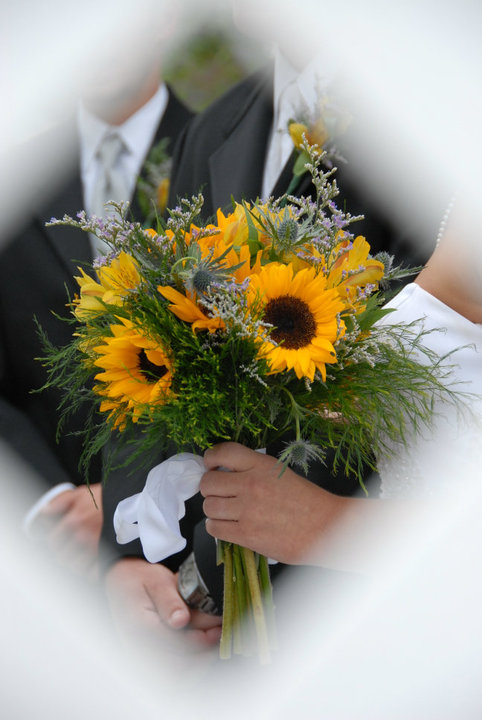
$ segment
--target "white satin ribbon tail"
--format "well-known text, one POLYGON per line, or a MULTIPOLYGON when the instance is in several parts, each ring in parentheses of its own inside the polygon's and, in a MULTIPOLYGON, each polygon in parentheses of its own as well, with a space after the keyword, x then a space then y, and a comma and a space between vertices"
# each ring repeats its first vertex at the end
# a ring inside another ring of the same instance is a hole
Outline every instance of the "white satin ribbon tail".
POLYGON ((180 533, 179 521, 185 514, 185 501, 198 492, 201 478, 206 469, 202 457, 190 453, 180 453, 168 459, 155 467, 149 472, 144 489, 139 493, 123 500, 117 506, 113 520, 118 544, 125 544, 136 539, 140 539, 146 559, 152 563, 159 562, 183 549, 187 543, 180 533))

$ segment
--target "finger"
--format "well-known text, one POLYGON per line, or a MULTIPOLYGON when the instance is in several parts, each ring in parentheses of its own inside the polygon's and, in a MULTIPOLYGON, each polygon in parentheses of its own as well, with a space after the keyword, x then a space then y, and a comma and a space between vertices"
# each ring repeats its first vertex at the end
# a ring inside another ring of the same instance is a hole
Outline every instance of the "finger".
POLYGON ((50 501, 47 505, 43 507, 39 514, 47 516, 54 515, 60 515, 67 512, 75 502, 76 492, 75 490, 65 490, 50 501))
POLYGON ((71 530, 65 514, 52 519, 49 527, 45 534, 44 540, 47 547, 51 552, 56 553, 57 551, 61 551, 63 545, 67 546, 69 537, 71 533, 71 530))
POLYGON ((77 575, 85 575, 90 572, 91 566, 98 561, 98 543, 95 538, 84 530, 80 529, 78 533, 67 534, 64 538, 57 537, 55 542, 48 538, 46 545, 50 556, 56 564, 77 575))
POLYGON ((219 615, 211 615, 198 610, 191 610, 191 622, 187 634, 191 642, 199 649, 203 649, 211 647, 219 643, 222 626, 222 617, 219 615))
POLYGON ((258 463, 260 458, 266 457, 238 443, 230 442, 226 442, 214 446, 206 450, 204 454, 204 462, 208 470, 221 467, 231 470, 236 470, 240 471, 252 468, 254 464, 258 463))
POLYGON ((216 626, 205 630, 193 629, 189 629, 186 633, 187 637, 190 642, 189 648, 201 650, 212 647, 218 644, 221 636, 221 626, 216 626))
POLYGON ((191 612, 179 594, 177 583, 177 575, 170 577, 162 571, 165 569, 159 565, 159 572, 155 583, 151 583, 146 589, 147 593, 161 620, 172 628, 177 629, 185 627, 191 621, 191 612))
POLYGON ((97 553, 84 546, 72 544, 67 552, 55 555, 55 560, 59 566, 76 576, 80 576, 87 577, 91 572, 92 568, 96 565, 98 557, 97 553))
POLYGON ((58 562, 65 565, 75 562, 77 556, 96 557, 98 552, 98 542, 96 536, 89 532, 84 528, 79 528, 77 531, 58 534, 53 534, 47 538, 47 546, 58 562))
POLYGON ((67 512, 58 518, 52 525, 50 530, 46 536, 46 544, 51 551, 55 551, 61 553, 63 547, 67 550, 71 542, 78 543, 82 543, 84 538, 88 537, 87 533, 84 534, 83 528, 76 517, 67 512))
POLYGON ((98 559, 97 554, 90 553, 85 549, 79 548, 77 553, 73 557, 68 566, 69 571, 73 573, 74 575, 82 577, 86 579, 92 579, 94 576, 94 571, 98 566, 98 559))
POLYGON ((207 518, 213 519, 237 521, 239 518, 239 503, 235 497, 226 498, 213 496, 208 496, 203 503, 203 511, 207 518))
POLYGON ((106 577, 106 587, 107 597, 118 632, 122 635, 136 635, 148 637, 168 637, 172 630, 184 627, 189 623, 190 617, 189 610, 177 592, 177 580, 175 575, 162 565, 150 565, 145 559, 129 558, 121 561, 112 567, 106 577))
POLYGON ((203 638, 205 646, 211 646, 219 643, 221 636, 222 628, 220 624, 218 626, 207 629, 204 633, 204 638, 203 638))
POLYGON ((200 482, 200 491, 203 496, 235 497, 238 493, 240 480, 239 473, 229 471, 217 470, 211 470, 204 473, 200 482))
POLYGON ((222 622, 222 617, 218 615, 209 614, 200 610, 191 610, 191 627, 194 629, 204 630, 205 631, 211 628, 216 627, 220 627, 222 622))
MULTIPOLYGON (((207 518, 205 523, 207 533, 218 539, 239 544, 241 544, 241 534, 239 531, 239 523, 235 521, 213 519, 207 518)), ((245 537, 243 537, 243 544, 247 547, 245 537)))

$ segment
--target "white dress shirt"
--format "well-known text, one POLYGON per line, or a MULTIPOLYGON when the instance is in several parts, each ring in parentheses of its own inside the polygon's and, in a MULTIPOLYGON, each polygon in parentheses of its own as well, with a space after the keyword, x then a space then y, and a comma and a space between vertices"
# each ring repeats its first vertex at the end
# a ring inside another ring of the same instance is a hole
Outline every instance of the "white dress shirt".
POLYGON ((262 198, 268 198, 293 150, 293 144, 288 131, 288 120, 293 119, 299 119, 301 114, 313 115, 316 111, 317 99, 322 91, 326 89, 333 79, 332 68, 327 67, 326 59, 323 59, 323 74, 320 73, 320 57, 316 56, 300 73, 294 67, 280 51, 276 48, 274 60, 273 106, 274 113, 272 128, 268 145, 262 185, 262 198))
POLYGON ((161 84, 155 95, 143 106, 122 124, 118 126, 111 126, 87 110, 83 104, 79 103, 78 114, 78 126, 80 142, 81 175, 85 208, 88 214, 92 214, 92 198, 99 167, 99 162, 96 155, 103 138, 108 133, 115 132, 120 135, 127 149, 119 161, 123 165, 119 168, 124 174, 130 197, 125 200, 131 199, 136 182, 168 102, 168 92, 165 84, 161 84))

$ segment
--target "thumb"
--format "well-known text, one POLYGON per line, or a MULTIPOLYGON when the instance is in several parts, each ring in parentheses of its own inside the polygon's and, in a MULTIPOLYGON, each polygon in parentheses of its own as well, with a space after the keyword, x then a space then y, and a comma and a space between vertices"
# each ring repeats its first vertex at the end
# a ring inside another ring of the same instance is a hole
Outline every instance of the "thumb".
POLYGON ((160 573, 159 581, 154 588, 150 587, 149 592, 152 601, 160 617, 166 624, 175 629, 179 629, 184 627, 190 623, 191 617, 191 612, 179 593, 177 585, 177 575, 162 566, 158 566, 160 573))
POLYGON ((60 515, 66 512, 74 502, 75 498, 75 490, 65 490, 51 500, 41 509, 40 514, 45 515, 60 515))
POLYGON ((185 604, 172 608, 169 616, 166 621, 171 628, 176 629, 180 629, 186 626, 190 623, 191 615, 189 610, 185 604))

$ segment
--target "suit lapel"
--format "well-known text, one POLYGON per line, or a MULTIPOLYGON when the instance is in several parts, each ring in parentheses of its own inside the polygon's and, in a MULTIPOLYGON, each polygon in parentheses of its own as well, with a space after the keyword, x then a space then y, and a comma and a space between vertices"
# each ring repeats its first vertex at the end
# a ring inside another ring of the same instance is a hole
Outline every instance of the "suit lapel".
POLYGON ((282 196, 287 190, 293 177, 293 168, 296 157, 295 151, 293 151, 290 157, 284 167, 271 193, 275 198, 282 196))
POLYGON ((160 123, 155 138, 154 143, 158 142, 163 138, 169 138, 168 153, 172 154, 173 147, 177 138, 187 121, 195 114, 190 110, 177 98, 168 86, 168 91, 169 97, 167 106, 160 123))
POLYGON ((209 159, 209 169, 212 192, 213 209, 229 207, 232 195, 238 201, 242 199, 252 200, 260 196, 265 156, 273 115, 270 87, 265 78, 255 87, 252 94, 227 131, 225 141, 209 159))
MULTIPOLYGON (((272 93, 272 82, 263 77, 227 131, 225 141, 209 159, 209 168, 212 192, 212 211, 230 206, 232 196, 237 201, 242 199, 253 200, 259 197, 261 193, 264 164, 273 118, 272 93)), ((280 175, 272 193, 276 197, 283 195, 287 190, 293 176, 293 167, 296 157, 294 150, 280 175)), ((295 191, 297 195, 311 192, 311 176, 306 172, 295 191)))
POLYGON ((78 265, 92 262, 92 251, 88 234, 75 228, 61 226, 45 227, 45 223, 49 221, 52 217, 60 219, 66 214, 75 218, 77 214, 84 206, 80 174, 80 167, 77 163, 70 177, 66 179, 63 191, 46 207, 44 215, 39 219, 43 226, 43 231, 54 252, 70 278, 78 265))
MULTIPOLYGON (((156 145, 164 138, 169 141, 166 149, 169 156, 171 156, 175 142, 181 131, 187 122, 193 115, 192 111, 182 104, 169 87, 167 87, 169 96, 167 106, 157 129, 150 149, 156 145)), ((137 196, 137 188, 135 188, 133 197, 131 200, 131 209, 134 220, 141 223, 145 220, 137 196)), ((146 173, 142 168, 140 178, 146 173)))

